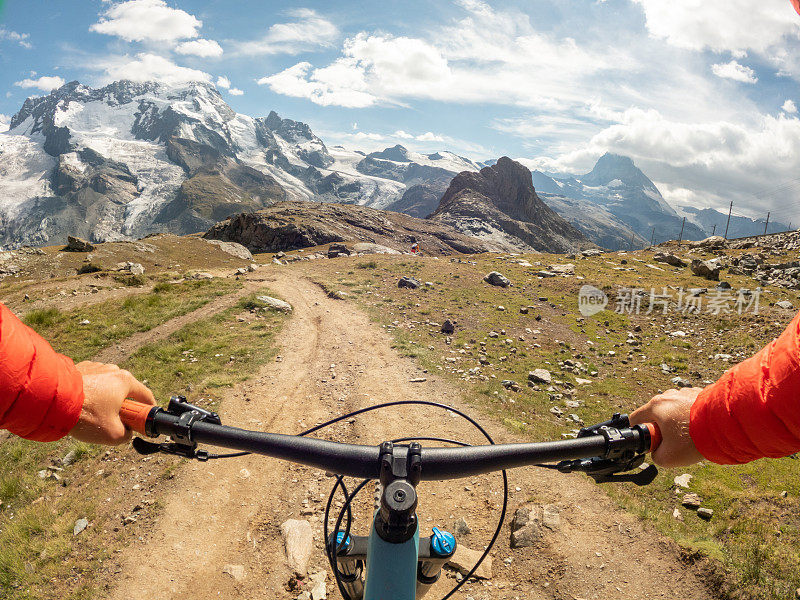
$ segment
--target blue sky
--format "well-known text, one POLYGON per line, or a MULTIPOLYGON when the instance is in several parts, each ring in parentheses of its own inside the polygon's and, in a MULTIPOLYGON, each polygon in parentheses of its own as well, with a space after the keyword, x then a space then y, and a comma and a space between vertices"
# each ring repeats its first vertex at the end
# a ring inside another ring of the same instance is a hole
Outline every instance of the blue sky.
POLYGON ((29 95, 44 94, 54 85, 76 79, 95 87, 119 78, 152 79, 174 82, 195 78, 214 82, 235 111, 257 116, 276 110, 282 116, 307 122, 328 143, 369 150, 399 143, 421 151, 448 149, 480 160, 508 154, 535 168, 585 173, 604 151, 630 155, 673 203, 723 207, 732 199, 739 213, 757 215, 772 209, 779 218, 800 217, 800 184, 773 194, 777 187, 800 177, 800 17, 787 0, 541 0, 490 2, 459 0, 448 2, 305 2, 148 0, 6 0, 0 14, 0 113, 6 121, 29 95))

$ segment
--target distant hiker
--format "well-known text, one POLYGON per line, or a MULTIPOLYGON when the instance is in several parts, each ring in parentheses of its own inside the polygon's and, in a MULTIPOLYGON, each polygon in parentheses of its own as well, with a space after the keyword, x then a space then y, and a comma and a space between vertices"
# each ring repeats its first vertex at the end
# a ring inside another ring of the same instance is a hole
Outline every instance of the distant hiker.
POLYGON ((51 346, 33 330, 25 325, 4 305, 0 304, 0 428, 27 439, 45 442, 55 441, 69 434, 83 442, 116 445, 129 441, 131 433, 120 420, 119 413, 123 400, 128 398, 151 405, 155 404, 153 393, 130 373, 114 365, 85 361, 75 365, 71 359, 55 352, 51 346))
POLYGON ((411 251, 414 254, 418 254, 420 251, 420 247, 419 242, 417 242, 415 238, 412 238, 412 242, 411 251))

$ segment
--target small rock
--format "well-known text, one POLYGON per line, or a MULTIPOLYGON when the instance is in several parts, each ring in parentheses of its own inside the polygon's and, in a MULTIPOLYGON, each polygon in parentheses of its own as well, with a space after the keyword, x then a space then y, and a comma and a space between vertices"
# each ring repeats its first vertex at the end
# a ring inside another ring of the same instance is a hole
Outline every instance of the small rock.
POLYGON ((688 488, 693 477, 691 474, 685 473, 674 478, 674 485, 681 488, 688 488))
POLYGON ((306 520, 289 519, 282 524, 280 528, 284 540, 287 562, 291 570, 299 576, 305 577, 307 573, 307 569, 313 547, 313 535, 310 523, 306 520))
POLYGON ((484 281, 494 286, 507 287, 511 285, 511 282, 503 275, 496 271, 494 271, 489 273, 484 277, 484 281))
POLYGON ((707 521, 711 519, 714 513, 713 509, 702 507, 697 509, 697 513, 699 517, 707 521))
POLYGON ((467 535, 471 533, 471 529, 465 519, 462 517, 455 522, 454 527, 454 531, 456 536, 463 536, 467 535))
POLYGON ((654 261, 668 264, 672 266, 679 267, 686 267, 687 263, 676 256, 672 254, 668 253, 657 253, 653 258, 654 261))
POLYGON ((695 493, 689 493, 684 495, 681 502, 683 506, 690 509, 695 510, 699 509, 702 503, 702 501, 699 495, 695 493))
POLYGON ((417 377, 409 380, 410 383, 420 383, 425 382, 428 380, 424 377, 417 377))
POLYGON ((74 450, 69 451, 61 460, 62 465, 66 467, 72 465, 77 459, 77 452, 74 450))
POLYGON ((87 518, 81 518, 76 521, 73 530, 73 535, 76 536, 86 529, 88 526, 89 522, 87 518))
POLYGON ((776 306, 783 309, 788 310, 793 310, 794 307, 793 307, 792 303, 786 300, 781 300, 783 301, 776 302, 775 305, 776 306))
POLYGON ((322 572, 315 573, 310 576, 310 584, 311 588, 310 592, 311 600, 325 600, 327 592, 326 587, 327 571, 320 571, 322 572))
POLYGON ((536 369, 529 372, 528 375, 528 381, 535 383, 552 384, 552 375, 548 370, 544 369, 536 369))
MULTIPOLYGON (((484 552, 470 549, 458 543, 455 554, 448 560, 447 564, 465 576, 472 568, 484 552)), ((491 579, 492 575, 492 558, 489 554, 474 574, 474 577, 482 579, 491 579)))
POLYGON ((554 531, 560 528, 560 512, 557 506, 551 504, 549 505, 545 505, 542 510, 542 524, 547 528, 554 531))
POLYGON ((529 308, 524 306, 519 308, 519 310, 521 314, 528 314, 529 312, 529 308))
POLYGON ((692 383, 678 376, 671 379, 671 383, 679 388, 692 387, 692 383))
POLYGON ((231 576, 235 581, 239 582, 245 579, 245 570, 243 565, 225 564, 222 569, 222 572, 231 576))
POLYGON ((453 334, 455 330, 454 323, 453 323, 449 319, 445 320, 441 327, 441 332, 448 335, 453 334))
POLYGON ((403 276, 398 282, 398 287, 401 288, 418 289, 421 284, 417 279, 407 276, 403 276))
POLYGON ((279 299, 268 296, 257 296, 256 299, 261 302, 265 304, 267 308, 281 312, 290 313, 293 309, 289 303, 279 299))
POLYGON ((683 516, 679 509, 676 507, 673 511, 673 516, 676 520, 681 521, 683 521, 683 516))
POLYGON ((732 288, 731 284, 725 281, 721 281, 718 285, 717 283, 716 289, 721 291, 724 290, 728 290, 732 289, 732 288))
POLYGON ((80 321, 79 324, 85 326, 85 325, 89 325, 91 323, 88 319, 84 319, 80 321))

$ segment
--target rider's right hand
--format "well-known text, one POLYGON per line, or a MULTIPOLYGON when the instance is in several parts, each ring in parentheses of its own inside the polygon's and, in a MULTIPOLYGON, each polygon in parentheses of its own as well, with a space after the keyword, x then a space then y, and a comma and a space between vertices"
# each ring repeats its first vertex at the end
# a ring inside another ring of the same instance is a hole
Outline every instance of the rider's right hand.
POLYGON ((652 459, 655 464, 667 468, 689 465, 698 462, 704 458, 696 448, 689 432, 689 422, 691 406, 703 388, 684 388, 679 390, 668 390, 664 393, 655 396, 646 404, 630 414, 630 421, 631 425, 653 422, 657 424, 660 429, 663 439, 660 445, 652 454, 652 459))

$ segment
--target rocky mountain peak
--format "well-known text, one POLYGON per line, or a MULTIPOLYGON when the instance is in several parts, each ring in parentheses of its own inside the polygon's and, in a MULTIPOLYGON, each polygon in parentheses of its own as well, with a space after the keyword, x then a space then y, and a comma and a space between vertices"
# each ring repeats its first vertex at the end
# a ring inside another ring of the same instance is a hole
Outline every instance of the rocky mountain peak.
POLYGON ((543 210, 549 210, 538 197, 533 186, 531 172, 523 165, 504 156, 491 166, 485 167, 478 172, 462 172, 454 178, 441 200, 439 211, 443 208, 463 190, 471 190, 491 200, 498 209, 512 217, 524 220, 534 219, 543 210))
POLYGON ((618 185, 623 184, 656 191, 656 186, 640 169, 636 167, 632 159, 626 156, 606 152, 599 158, 591 172, 580 178, 586 185, 618 185))
POLYGON ((540 199, 534 189, 530 170, 523 165, 506 157, 501 157, 494 165, 485 167, 478 172, 461 172, 453 179, 441 199, 439 206, 431 218, 452 225, 461 232, 496 242, 499 247, 526 251, 533 250, 553 252, 569 251, 578 247, 592 245, 584 235, 559 216, 540 199))

